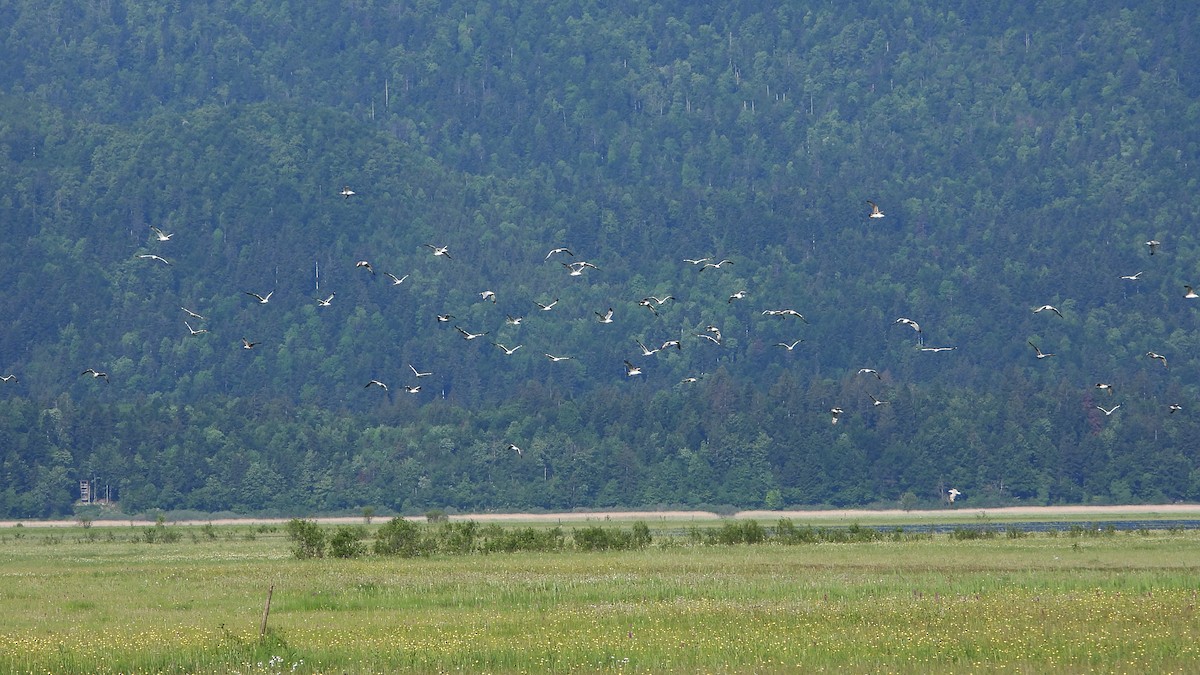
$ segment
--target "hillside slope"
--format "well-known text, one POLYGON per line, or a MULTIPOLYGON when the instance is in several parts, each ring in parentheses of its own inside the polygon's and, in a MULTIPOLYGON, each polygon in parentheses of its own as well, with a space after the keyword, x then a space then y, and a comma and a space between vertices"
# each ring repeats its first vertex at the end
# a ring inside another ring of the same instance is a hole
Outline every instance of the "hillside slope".
POLYGON ((113 486, 123 508, 311 512, 356 508, 559 509, 667 504, 758 506, 932 502, 955 486, 978 504, 1200 500, 1197 308, 1183 287, 1200 281, 1200 248, 1195 235, 1198 97, 1196 10, 1171 3, 1059 5, 852 2, 843 6, 703 8, 668 2, 611 7, 590 3, 197 2, 170 9, 123 3, 17 3, 0 22, 0 265, 0 369, 17 377, 0 384, 1 516, 24 517, 68 514, 82 478, 113 486))

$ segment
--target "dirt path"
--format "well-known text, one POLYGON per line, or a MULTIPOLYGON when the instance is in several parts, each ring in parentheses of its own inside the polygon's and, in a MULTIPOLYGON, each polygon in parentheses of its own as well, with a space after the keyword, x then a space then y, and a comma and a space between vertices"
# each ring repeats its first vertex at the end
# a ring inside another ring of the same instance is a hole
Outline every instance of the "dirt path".
MULTIPOLYGON (((974 509, 967 507, 906 511, 897 509, 883 510, 854 509, 832 510, 744 511, 736 513, 734 518, 768 520, 787 517, 799 521, 832 521, 851 522, 861 519, 889 518, 917 521, 951 515, 1005 519, 1020 516, 1042 519, 1049 517, 1125 516, 1138 515, 1200 519, 1200 504, 1165 504, 1157 505, 1090 506, 1084 505, 1054 506, 1028 506, 974 509)), ((480 522, 556 522, 687 520, 708 521, 721 519, 718 514, 706 511, 612 511, 605 512, 525 513, 489 513, 452 515, 451 520, 474 520, 480 522)), ((256 525, 263 524, 274 525, 286 523, 288 518, 236 518, 168 522, 173 525, 256 525)), ((78 525, 77 520, 0 520, 0 528, 13 527, 20 524, 26 527, 69 527, 78 525)), ((130 519, 116 520, 93 520, 94 527, 151 526, 153 521, 130 519)), ((361 516, 312 518, 324 524, 355 524, 364 522, 361 516)), ((374 521, 385 522, 389 517, 375 516, 374 521)), ((425 520, 422 515, 409 520, 425 520)))

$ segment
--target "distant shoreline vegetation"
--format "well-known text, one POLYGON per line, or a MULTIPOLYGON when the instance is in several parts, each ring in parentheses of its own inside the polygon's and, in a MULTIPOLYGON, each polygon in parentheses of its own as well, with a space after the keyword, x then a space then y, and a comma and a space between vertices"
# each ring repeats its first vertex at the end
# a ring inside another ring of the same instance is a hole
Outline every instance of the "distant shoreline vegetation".
POLYGON ((599 551, 644 549, 656 542, 661 546, 706 546, 831 544, 885 541, 903 542, 932 539, 937 535, 948 536, 951 540, 1016 539, 1037 535, 1052 537, 1090 537, 1115 536, 1119 531, 1148 533, 1153 530, 1181 531, 1200 528, 1200 521, 1131 521, 1035 523, 990 523, 920 526, 811 525, 798 525, 788 518, 781 518, 772 525, 762 526, 757 520, 723 521, 719 526, 664 528, 653 531, 645 521, 634 521, 629 528, 610 525, 587 525, 567 531, 559 523, 549 527, 518 526, 506 527, 495 523, 483 524, 470 520, 452 522, 436 520, 423 524, 397 516, 372 532, 364 525, 336 525, 332 530, 310 520, 292 519, 284 527, 295 558, 360 558, 368 555, 410 557, 530 552, 599 551))

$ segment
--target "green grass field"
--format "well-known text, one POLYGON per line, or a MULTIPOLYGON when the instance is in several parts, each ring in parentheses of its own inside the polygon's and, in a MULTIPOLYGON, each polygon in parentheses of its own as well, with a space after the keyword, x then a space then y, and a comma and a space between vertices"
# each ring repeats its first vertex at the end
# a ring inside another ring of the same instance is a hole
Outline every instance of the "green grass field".
POLYGON ((704 546, 658 537, 649 549, 623 552, 466 555, 425 558, 295 559, 281 526, 174 526, 178 541, 146 544, 142 528, 8 528, 0 532, 0 673, 120 672, 153 673, 622 672, 751 673, 772 672, 1072 672, 1183 673, 1200 671, 1200 622, 1195 611, 1200 583, 1200 531, 1166 531, 1052 534, 965 540, 943 535, 910 539, 838 544, 704 546), (274 587, 266 637, 259 639, 264 602, 274 587))

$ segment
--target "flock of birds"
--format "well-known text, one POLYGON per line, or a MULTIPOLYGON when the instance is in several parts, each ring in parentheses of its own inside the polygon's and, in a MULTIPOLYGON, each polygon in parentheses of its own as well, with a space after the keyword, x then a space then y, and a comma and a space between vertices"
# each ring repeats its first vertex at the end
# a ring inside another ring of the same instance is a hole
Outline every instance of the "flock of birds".
MULTIPOLYGON (((630 359, 651 357, 663 351, 683 349, 683 340, 671 338, 653 347, 634 337, 640 353, 621 360, 626 378, 645 377, 646 367, 635 363, 630 359)), ((555 246, 544 255, 543 262, 557 261, 571 278, 601 269, 594 263, 576 258, 575 252, 564 246, 555 246)), ((919 351, 927 353, 953 352, 958 346, 927 346, 924 340, 925 333, 919 322, 907 317, 898 317, 891 323, 914 330, 919 351)), ((481 340, 492 334, 491 330, 471 331, 457 324, 453 313, 436 314, 437 323, 448 323, 465 342, 481 340)), ((735 261, 728 258, 699 257, 681 259, 701 273, 735 265, 735 261)), ((182 321, 190 338, 210 333, 202 324, 208 319, 199 312, 180 306, 187 318, 182 321)), ((662 296, 649 295, 636 301, 636 305, 658 317, 663 306, 675 298, 670 294, 662 296)), ((400 385, 408 395, 422 392, 422 381, 435 373, 408 364, 413 380, 400 385)), ((699 343, 722 347, 725 338, 717 325, 707 325, 703 331, 693 334, 699 343)), ((809 320, 794 308, 769 308, 761 310, 762 317, 791 318, 807 324, 809 320)), ((448 246, 427 243, 431 256, 449 261, 454 260, 448 246)), ((616 309, 610 307, 593 312, 599 324, 613 324, 616 320, 616 309)), ((362 387, 366 389, 377 388, 391 397, 392 387, 383 378, 371 378, 362 387)), ((169 267, 174 264, 164 256, 154 253, 137 253, 136 258, 169 267)), ((541 352, 550 363, 570 362, 576 357, 546 349, 541 352)), ((247 290, 244 295, 262 305, 269 304, 276 290, 272 289, 262 294, 247 290)), ((559 303, 559 298, 545 301, 532 300, 539 313, 553 312, 559 303)), ((89 366, 79 375, 109 382, 108 372, 89 366)), ((175 235, 151 225, 154 240, 160 244, 171 242, 175 235)), ((490 342, 506 356, 513 356, 524 344, 507 345, 497 341, 490 342)), ((742 301, 752 295, 748 289, 739 289, 727 295, 726 304, 742 301)), ((1053 305, 1045 304, 1032 308, 1034 314, 1050 313, 1061 319, 1064 314, 1053 305)), ((333 306, 337 292, 330 292, 327 296, 313 298, 318 309, 333 306)), ((497 304, 497 294, 492 289, 478 291, 479 301, 497 304)), ((353 266, 375 277, 377 271, 369 260, 358 260, 353 266)), ((805 341, 799 338, 773 345, 790 353, 805 341)), ((1040 361, 1054 356, 1029 339, 1035 358, 1040 361)), ((829 409, 831 424, 836 425, 845 413, 844 407, 836 405, 829 409)), ((886 216, 877 204, 869 200, 868 219, 880 219, 886 216)), ((401 286, 410 276, 384 272, 392 286, 401 286)), ((523 316, 506 314, 505 326, 521 326, 524 320, 523 316)), ((857 370, 857 375, 872 376, 882 383, 879 370, 864 367, 857 370)), ((253 350, 263 342, 241 337, 242 350, 253 350)), ((1107 417, 1114 414, 1122 407, 1119 403, 1110 407, 1094 406, 1107 417)), ((1164 355, 1151 351, 1145 356, 1158 361, 1167 369, 1169 363, 1164 355)), ((1111 383, 1097 382, 1095 388, 1112 396, 1115 389, 1111 383)), ((683 377, 681 384, 697 383, 703 376, 703 372, 683 377)), ((868 392, 872 407, 887 405, 888 401, 868 392)), ((1145 242, 1152 257, 1162 244, 1156 239, 1145 242)), ((1200 297, 1192 287, 1185 285, 1183 298, 1190 300, 1200 297)), ((956 488, 944 493, 944 498, 952 504, 961 493, 956 488)), ((1128 282, 1140 281, 1143 271, 1119 277, 1128 282)), ((339 193, 346 201, 357 194, 347 185, 339 193)), ((505 440, 505 449, 522 456, 522 448, 505 440)), ((7 383, 19 381, 15 374, 0 375, 0 382, 7 383)), ((1179 403, 1171 403, 1167 410, 1172 414, 1183 409, 1179 403)))

